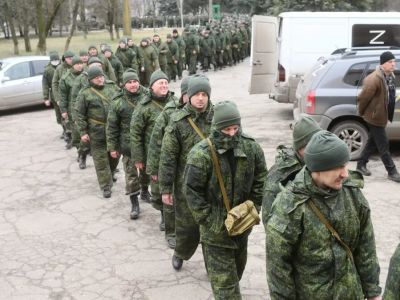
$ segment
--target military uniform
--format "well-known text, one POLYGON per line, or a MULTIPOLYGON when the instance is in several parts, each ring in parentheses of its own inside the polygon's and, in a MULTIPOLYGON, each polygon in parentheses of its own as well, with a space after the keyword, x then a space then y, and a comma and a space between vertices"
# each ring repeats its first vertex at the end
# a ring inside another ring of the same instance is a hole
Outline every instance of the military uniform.
POLYGON ((203 37, 200 41, 200 53, 201 51, 203 61, 202 61, 205 72, 209 69, 211 63, 212 64, 213 64, 215 71, 216 69, 215 57, 214 55, 216 48, 215 42, 213 38, 209 36, 203 36, 203 37))
MULTIPOLYGON (((192 213, 193 217, 200 226, 200 233, 206 267, 213 291, 214 296, 216 300, 229 299, 241 299, 239 283, 245 268, 247 257, 247 246, 249 230, 240 235, 233 237, 229 237, 224 224, 227 214, 207 141, 204 140, 194 146, 188 156, 184 182, 184 190, 189 208, 192 213)), ((226 190, 231 207, 238 205, 249 199, 253 201, 258 210, 261 205, 265 178, 267 171, 263 150, 252 138, 239 131, 233 138, 228 140, 220 131, 213 129, 210 139, 216 149, 226 190)))
MULTIPOLYGON (((99 55, 93 56, 90 57, 96 57, 101 61, 103 70, 106 77, 108 79, 116 83, 117 82, 117 78, 116 76, 113 68, 110 61, 103 55, 97 54, 99 55)), ((90 58, 89 59, 90 61, 90 58)))
POLYGON ((178 35, 172 37, 177 44, 179 49, 179 58, 177 67, 177 71, 179 79, 181 79, 183 70, 185 68, 186 62, 186 45, 184 40, 183 37, 182 37, 178 35))
MULTIPOLYGON (((93 159, 100 188, 104 191, 111 189, 113 183, 112 179, 112 175, 116 168, 119 160, 112 158, 107 151, 106 136, 106 125, 108 113, 111 104, 111 100, 119 90, 114 82, 106 80, 104 86, 105 87, 98 87, 91 84, 79 93, 77 101, 77 118, 76 122, 81 137, 86 134, 88 134, 90 138, 90 142, 91 152, 93 159)), ((94 67, 91 69, 99 69, 98 67, 94 67)))
POLYGON ((52 87, 52 80, 57 66, 52 65, 50 62, 45 67, 42 79, 42 86, 43 98, 45 99, 49 99, 51 102, 54 108, 55 113, 57 122, 58 124, 62 125, 62 119, 60 109, 58 104, 55 98, 52 87))
POLYGON ((137 72, 138 74, 138 64, 137 53, 133 50, 130 48, 122 48, 118 47, 115 54, 121 62, 123 66, 124 70, 131 68, 137 72))
POLYGON ((172 35, 169 42, 168 39, 166 43, 169 49, 169 50, 167 54, 167 60, 170 80, 172 80, 176 81, 176 77, 178 73, 178 66, 180 58, 179 48, 177 43, 173 40, 172 39, 172 35))
POLYGON ((400 243, 397 247, 397 248, 390 261, 389 270, 388 276, 386 282, 385 291, 383 297, 384 300, 399 300, 400 298, 400 243))
POLYGON ((188 57, 187 57, 189 68, 189 75, 196 74, 197 70, 197 56, 199 52, 199 43, 198 39, 195 35, 195 31, 192 31, 186 35, 186 49, 188 57))
POLYGON ((119 87, 121 85, 122 81, 122 77, 124 70, 124 68, 121 62, 118 57, 117 57, 113 54, 108 59, 108 60, 111 64, 113 68, 116 78, 116 83, 119 87))
POLYGON ((153 41, 153 46, 154 44, 156 51, 157 49, 159 65, 161 70, 170 77, 169 74, 170 74, 169 70, 168 57, 169 55, 170 57, 169 48, 166 42, 162 42, 162 41, 160 38, 158 42, 153 41))
POLYGON ((143 41, 147 41, 147 46, 140 45, 139 50, 139 56, 143 58, 143 59, 140 63, 140 68, 144 67, 144 72, 140 71, 140 81, 142 85, 148 87, 149 85, 151 74, 156 70, 160 68, 158 57, 158 54, 154 48, 150 45, 146 39, 141 40, 143 41))

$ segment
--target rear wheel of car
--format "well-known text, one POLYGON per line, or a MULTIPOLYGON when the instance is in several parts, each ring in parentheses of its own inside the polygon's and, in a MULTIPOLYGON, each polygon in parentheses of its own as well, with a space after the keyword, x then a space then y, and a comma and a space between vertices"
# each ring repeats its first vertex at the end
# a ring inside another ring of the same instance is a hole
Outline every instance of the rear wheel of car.
POLYGON ((349 148, 351 155, 351 160, 356 160, 360 158, 362 152, 365 147, 368 137, 368 131, 366 127, 361 123, 357 121, 347 120, 348 121, 343 121, 335 125, 330 131, 335 134, 347 144, 349 148))

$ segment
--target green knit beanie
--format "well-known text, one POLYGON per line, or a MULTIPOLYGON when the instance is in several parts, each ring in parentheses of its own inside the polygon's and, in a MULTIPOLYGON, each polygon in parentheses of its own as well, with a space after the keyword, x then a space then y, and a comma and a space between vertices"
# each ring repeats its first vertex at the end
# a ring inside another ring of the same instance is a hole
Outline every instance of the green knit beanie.
POLYGON ((188 89, 189 81, 191 77, 189 76, 182 78, 180 89, 181 87, 181 95, 183 95, 187 93, 188 89))
POLYGON ((207 93, 207 94, 210 99, 211 91, 211 87, 209 81, 205 76, 201 76, 195 77, 193 75, 189 81, 188 88, 187 92, 189 99, 194 95, 199 92, 203 92, 207 93))
POLYGON ((169 79, 167 75, 160 69, 159 69, 155 71, 151 74, 150 81, 150 88, 157 80, 166 79, 169 83, 169 79))
POLYGON ((60 60, 59 56, 57 52, 53 51, 54 52, 50 52, 49 55, 50 61, 60 60))
POLYGON ((90 80, 94 79, 94 78, 102 75, 103 76, 104 76, 104 72, 103 72, 102 68, 101 68, 97 66, 92 66, 94 67, 90 67, 88 71, 88 79, 90 80))
POLYGON ((137 74, 134 69, 130 68, 127 68, 123 74, 122 80, 122 84, 123 82, 124 86, 126 82, 130 80, 134 80, 139 82, 139 78, 137 74))
POLYGON ((322 130, 316 122, 311 118, 307 116, 300 118, 294 125, 293 130, 293 147, 296 151, 304 147, 305 147, 312 137, 314 133, 318 132, 318 131, 322 130))
POLYGON ((89 45, 88 50, 93 49, 93 48, 97 50, 97 49, 96 45, 92 44, 93 45, 89 45))
POLYGON ((105 53, 107 51, 111 52, 112 53, 113 53, 112 49, 110 45, 106 45, 104 48, 103 53, 105 53))
POLYGON ((88 51, 84 49, 82 49, 79 51, 79 55, 82 56, 88 56, 88 51))
POLYGON ((223 102, 219 102, 214 105, 214 113, 212 122, 218 131, 232 125, 240 125, 241 123, 241 117, 238 109, 235 103, 231 101, 221 101, 223 102))
POLYGON ((311 139, 307 145, 305 149, 304 158, 305 163, 308 169, 312 172, 324 171, 331 170, 344 165, 350 160, 350 153, 346 143, 334 134, 330 132, 325 130, 321 130, 313 135, 311 139))
POLYGON ((98 63, 103 64, 101 60, 97 57, 93 56, 95 57, 90 57, 88 61, 88 65, 92 64, 93 63, 98 63))
POLYGON ((71 50, 66 50, 63 55, 65 59, 66 58, 69 57, 73 57, 75 55, 73 51, 71 50))
POLYGON ((79 63, 83 63, 80 57, 80 56, 75 55, 72 59, 72 65, 79 64, 79 63))

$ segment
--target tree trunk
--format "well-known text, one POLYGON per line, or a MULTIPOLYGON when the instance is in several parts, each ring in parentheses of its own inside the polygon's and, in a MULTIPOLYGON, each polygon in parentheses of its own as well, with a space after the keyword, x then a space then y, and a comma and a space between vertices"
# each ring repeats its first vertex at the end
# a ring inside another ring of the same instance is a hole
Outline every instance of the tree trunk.
POLYGON ((132 35, 131 20, 131 14, 130 9, 129 0, 122 0, 124 1, 123 12, 123 34, 126 36, 130 36, 132 35))
POLYGON ((88 30, 86 21, 85 6, 85 0, 81 0, 80 11, 80 18, 82 25, 83 29, 83 33, 84 39, 87 39, 88 30))
POLYGON ((10 28, 11 34, 13 41, 14 49, 14 53, 15 55, 19 55, 18 40, 15 29, 14 23, 14 19, 11 13, 10 5, 8 0, 3 3, 3 9, 5 17, 10 28))
POLYGON ((114 0, 108 0, 107 15, 108 30, 110 35, 110 38, 113 42, 114 38, 113 28, 114 26, 114 0))
POLYGON ((116 36, 118 40, 120 39, 119 28, 119 11, 118 0, 113 0, 114 2, 114 27, 116 34, 116 36))
POLYGON ((21 6, 18 12, 19 17, 20 21, 22 17, 23 29, 23 33, 25 48, 26 52, 32 52, 32 51, 29 34, 29 23, 30 19, 28 14, 27 13, 28 9, 29 11, 30 9, 27 5, 26 0, 22 1, 21 6))
POLYGON ((64 50, 67 50, 68 49, 73 35, 76 27, 77 22, 77 18, 80 1, 81 0, 75 0, 72 13, 72 24, 70 30, 69 35, 66 41, 65 45, 64 50))

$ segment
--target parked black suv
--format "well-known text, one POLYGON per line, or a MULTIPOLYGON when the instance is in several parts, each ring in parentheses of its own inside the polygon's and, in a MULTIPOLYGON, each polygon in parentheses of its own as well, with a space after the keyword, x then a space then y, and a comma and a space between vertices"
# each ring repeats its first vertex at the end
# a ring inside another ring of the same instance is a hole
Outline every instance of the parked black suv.
MULTIPOLYGON (((307 115, 315 119, 323 129, 326 129, 336 134, 347 143, 351 152, 351 157, 353 160, 359 158, 365 146, 368 136, 368 130, 366 125, 362 118, 358 115, 356 104, 356 98, 362 87, 363 79, 369 74, 374 71, 379 64, 379 55, 388 49, 380 50, 343 50, 339 51, 327 58, 320 58, 310 71, 302 79, 297 87, 296 96, 296 100, 294 104, 294 116, 296 121, 302 115, 307 115)), ((387 129, 387 133, 390 140, 400 140, 400 96, 396 98, 395 113, 393 123, 389 123, 387 129)), ((400 90, 400 70, 395 70, 397 93, 399 95, 400 90)), ((396 57, 400 58, 400 49, 391 51, 396 57)))

